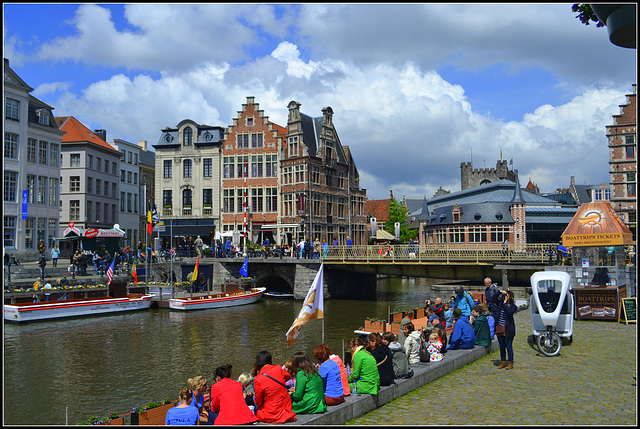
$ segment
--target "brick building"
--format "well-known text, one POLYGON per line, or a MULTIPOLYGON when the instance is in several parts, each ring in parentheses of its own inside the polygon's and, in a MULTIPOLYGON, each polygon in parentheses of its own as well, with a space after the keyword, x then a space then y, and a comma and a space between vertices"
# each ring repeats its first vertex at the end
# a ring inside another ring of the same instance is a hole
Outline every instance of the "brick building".
POLYGON ((609 149, 610 183, 611 192, 610 197, 612 207, 633 233, 634 241, 636 237, 637 212, 636 195, 636 187, 637 133, 636 129, 637 117, 636 84, 633 84, 633 93, 627 95, 626 104, 620 106, 622 113, 613 116, 614 125, 607 125, 607 133, 609 149))
POLYGON ((276 229, 267 229, 263 226, 274 226, 278 223, 279 167, 279 154, 283 146, 286 129, 270 121, 252 97, 247 97, 247 101, 238 112, 238 117, 233 119, 233 123, 225 132, 222 154, 222 199, 221 206, 222 232, 237 230, 243 232, 245 228, 245 216, 244 209, 246 189, 246 222, 247 238, 254 243, 262 243, 265 237, 274 243, 278 233, 276 229))
POLYGON ((301 228, 285 233, 286 241, 291 243, 302 238, 332 242, 336 238, 340 244, 346 244, 347 236, 351 236, 353 244, 367 244, 365 203, 367 190, 359 188, 359 174, 349 148, 342 145, 332 121, 333 111, 329 106, 322 109, 322 117, 313 118, 300 112, 300 103, 292 100, 288 105, 289 111, 285 146, 280 159, 281 165, 281 224, 300 224, 301 228))

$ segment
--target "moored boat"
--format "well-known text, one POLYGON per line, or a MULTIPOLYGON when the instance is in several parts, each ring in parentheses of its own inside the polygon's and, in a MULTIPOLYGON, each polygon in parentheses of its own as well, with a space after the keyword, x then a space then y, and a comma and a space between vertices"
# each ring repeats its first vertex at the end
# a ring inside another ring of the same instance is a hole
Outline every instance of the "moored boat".
POLYGON ((260 288, 254 288, 246 290, 240 290, 232 292, 227 292, 190 297, 178 298, 172 298, 168 300, 170 309, 183 311, 192 310, 196 310, 227 307, 254 303, 258 301, 266 290, 266 288, 262 287, 260 288))
POLYGON ((119 312, 141 310, 150 308, 153 296, 149 295, 136 294, 130 294, 125 296, 116 298, 112 297, 90 297, 90 298, 40 302, 32 303, 26 303, 4 304, 4 319, 8 321, 19 322, 37 321, 60 318, 74 317, 96 315, 119 312))
POLYGON ((294 298, 294 294, 292 293, 278 292, 273 291, 275 292, 266 292, 265 291, 264 296, 269 298, 284 299, 292 299, 294 298))

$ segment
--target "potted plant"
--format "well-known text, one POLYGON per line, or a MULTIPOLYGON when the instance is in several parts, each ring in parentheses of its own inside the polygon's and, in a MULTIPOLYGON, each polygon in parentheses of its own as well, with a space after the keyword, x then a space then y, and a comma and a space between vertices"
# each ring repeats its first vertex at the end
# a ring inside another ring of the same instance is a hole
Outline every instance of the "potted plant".
POLYGON ((168 410, 174 406, 174 405, 168 397, 160 401, 152 401, 145 405, 133 407, 131 417, 131 425, 153 425, 164 424, 165 417, 168 410))
POLYGON ((374 318, 366 318, 365 321, 364 330, 369 332, 373 332, 384 333, 385 331, 386 320, 381 320, 374 318))

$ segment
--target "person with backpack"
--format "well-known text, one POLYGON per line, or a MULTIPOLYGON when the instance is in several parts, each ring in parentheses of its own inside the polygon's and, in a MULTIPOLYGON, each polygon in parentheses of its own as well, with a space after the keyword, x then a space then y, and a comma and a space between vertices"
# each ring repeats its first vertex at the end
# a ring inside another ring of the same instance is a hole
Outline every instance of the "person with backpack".
POLYGON ((387 345, 392 355, 392 361, 395 378, 410 378, 413 374, 413 370, 410 368, 408 359, 401 344, 396 340, 396 336, 390 332, 385 332, 382 336, 382 340, 383 344, 387 345))
POLYGON ((454 326, 447 349, 447 350, 460 349, 473 349, 475 344, 475 333, 471 324, 469 323, 468 318, 464 318, 460 308, 456 308, 453 313, 454 317, 454 326))
POLYGON ((477 345, 486 347, 491 345, 491 336, 489 324, 487 318, 483 313, 481 305, 476 305, 472 310, 472 315, 474 316, 474 320, 472 324, 476 339, 474 344, 477 345))
POLYGON ((492 283, 491 279, 488 277, 484 279, 485 291, 485 299, 488 308, 491 314, 495 318, 498 306, 492 301, 494 296, 500 293, 500 289, 496 283, 492 283))
POLYGON ((471 314, 471 310, 475 305, 472 295, 468 292, 464 290, 463 286, 458 286, 455 291, 455 302, 454 307, 461 310, 461 315, 468 321, 471 314))
POLYGON ((404 326, 404 333, 406 337, 404 348, 409 360, 409 365, 414 364, 420 361, 420 348, 422 340, 421 338, 420 331, 416 330, 413 323, 409 323, 404 326))

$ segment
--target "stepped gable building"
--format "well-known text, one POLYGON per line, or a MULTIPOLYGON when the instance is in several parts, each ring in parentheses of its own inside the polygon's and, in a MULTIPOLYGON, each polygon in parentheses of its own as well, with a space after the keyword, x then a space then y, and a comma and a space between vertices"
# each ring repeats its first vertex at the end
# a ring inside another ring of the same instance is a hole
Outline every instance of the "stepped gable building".
POLYGON ((43 241, 48 251, 52 247, 59 232, 60 202, 59 194, 61 139, 63 134, 53 116, 53 108, 30 94, 34 90, 19 77, 9 65, 9 60, 4 58, 4 82, 3 91, 5 103, 4 138, 3 223, 3 246, 7 255, 11 254, 23 261, 37 259, 38 242, 43 241))
POLYGON ((322 108, 322 117, 314 118, 300 112, 300 103, 292 100, 288 105, 289 111, 285 146, 280 159, 281 165, 281 224, 299 224, 301 228, 286 233, 287 242, 292 243, 303 238, 331 242, 337 239, 340 244, 345 244, 347 236, 351 236, 353 244, 367 244, 365 210, 366 190, 359 187, 359 174, 352 155, 348 148, 341 143, 333 123, 333 110, 329 107, 322 108))
MULTIPOLYGON (((121 153, 105 141, 106 136, 104 130, 93 132, 73 116, 56 117, 59 128, 66 133, 62 137, 61 165, 60 174, 61 183, 60 190, 60 216, 59 237, 62 237, 70 222, 73 222, 76 228, 90 228, 109 229, 119 222, 120 191, 120 163, 121 153)), ((78 246, 78 241, 71 243, 61 241, 60 246, 63 255, 72 250, 69 246, 78 246)))
POLYGON ((559 202, 531 193, 522 191, 518 182, 504 180, 449 194, 428 200, 411 199, 407 201, 407 205, 423 207, 408 214, 407 223, 410 228, 419 229, 419 244, 451 244, 464 247, 470 244, 491 248, 499 248, 507 239, 511 249, 523 249, 527 243, 545 243, 560 242, 560 236, 577 210, 575 207, 562 207, 559 202))
MULTIPOLYGON (((220 196, 221 192, 220 173, 222 145, 224 133, 223 127, 198 124, 190 119, 185 119, 174 128, 168 127, 162 130, 157 144, 153 145, 155 149, 155 201, 160 218, 165 224, 165 231, 160 233, 161 241, 170 240, 171 230, 174 236, 184 236, 194 241, 199 234, 205 243, 210 244, 220 224, 220 196)), ((172 245, 177 246, 177 241, 173 240, 172 245)))
POLYGON ((461 190, 464 190, 487 184, 496 182, 502 180, 507 180, 515 182, 518 174, 518 170, 509 170, 507 160, 498 160, 495 168, 491 168, 473 169, 471 162, 465 162, 461 163, 461 190))
POLYGON ((266 237, 273 243, 277 243, 278 232, 285 233, 285 229, 277 228, 279 216, 279 157, 284 145, 286 129, 270 121, 253 97, 247 97, 247 101, 238 112, 238 117, 233 119, 233 124, 225 131, 222 153, 222 196, 221 212, 223 232, 238 230, 243 233, 246 225, 247 238, 254 243, 262 243, 266 237), (245 190, 246 194, 246 218, 245 215, 245 190))
POLYGON ((611 192, 610 196, 612 207, 632 232, 634 241, 636 238, 637 212, 636 194, 637 150, 637 115, 636 84, 633 84, 633 93, 626 96, 626 103, 620 106, 622 113, 613 116, 613 125, 606 125, 609 148, 609 163, 611 192))

